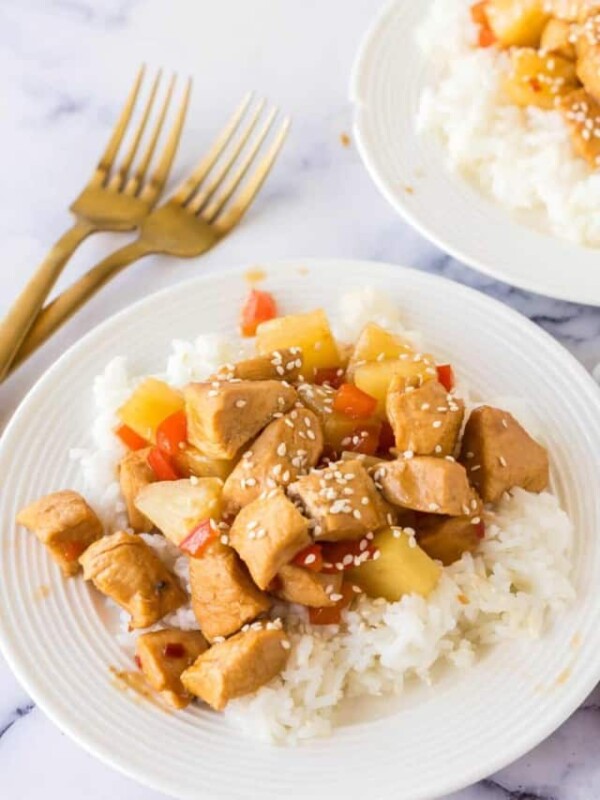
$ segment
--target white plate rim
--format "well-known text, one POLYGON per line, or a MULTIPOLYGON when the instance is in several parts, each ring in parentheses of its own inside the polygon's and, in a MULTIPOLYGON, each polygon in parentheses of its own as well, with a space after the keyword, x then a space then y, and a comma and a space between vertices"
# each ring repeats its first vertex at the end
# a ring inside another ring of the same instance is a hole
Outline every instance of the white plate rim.
MULTIPOLYGON (((389 22, 409 0, 386 0, 367 28, 359 44, 351 70, 349 85, 349 98, 353 106, 353 133, 360 156, 371 178, 382 195, 403 219, 444 253, 477 271, 508 285, 553 298, 586 305, 600 306, 600 272, 596 281, 589 279, 590 270, 600 269, 600 249, 583 246, 549 234, 540 233, 510 218, 510 213, 482 194, 465 179, 450 172, 443 162, 443 151, 439 144, 417 134, 415 136, 436 160, 436 168, 446 181, 453 183, 458 191, 454 192, 453 202, 462 202, 461 194, 479 195, 479 207, 491 210, 493 214, 505 217, 505 237, 512 233, 518 235, 532 259, 537 258, 547 264, 553 264, 551 281, 532 273, 524 261, 516 272, 509 264, 516 262, 513 250, 511 259, 499 260, 491 250, 479 257, 465 245, 454 241, 451 235, 442 235, 427 218, 425 214, 414 211, 408 198, 386 172, 385 166, 379 160, 385 143, 371 140, 368 130, 372 109, 364 87, 372 80, 373 64, 377 60, 381 39, 389 22), (564 277, 559 272, 566 263, 569 269, 563 269, 564 277)), ((424 13, 434 0, 422 0, 420 12, 424 13)))
MULTIPOLYGON (((580 380, 600 409, 600 389, 582 365, 552 337, 517 311, 478 291, 440 276, 420 272, 411 268, 381 262, 344 259, 321 259, 311 258, 285 259, 262 265, 266 272, 306 267, 310 270, 318 268, 342 268, 347 265, 365 270, 365 285, 368 284, 368 274, 374 270, 399 280, 404 275, 410 274, 413 279, 429 284, 444 284, 449 289, 462 295, 466 301, 475 298, 490 309, 502 313, 505 317, 551 347, 580 380)), ((71 360, 91 343, 110 330, 116 328, 132 314, 143 309, 146 304, 175 297, 184 293, 188 287, 199 287, 219 277, 243 279, 251 265, 244 265, 214 272, 175 284, 145 297, 115 314, 97 326, 78 342, 73 345, 51 366, 26 395, 8 424, 0 440, 0 456, 4 450, 7 442, 27 419, 29 408, 45 390, 54 377, 67 369, 71 360)), ((81 734, 78 728, 76 716, 63 715, 47 702, 28 672, 27 665, 14 658, 10 642, 6 637, 0 614, 0 649, 9 666, 35 703, 59 728, 88 752, 106 764, 142 784, 166 793, 173 791, 172 786, 129 767, 124 757, 104 749, 81 734)), ((464 773, 447 782, 440 792, 444 794, 464 788, 511 763, 537 745, 558 728, 590 693, 600 678, 600 657, 596 671, 588 682, 580 684, 576 692, 571 692, 569 703, 557 704, 559 711, 545 729, 536 731, 492 759, 487 760, 485 766, 474 766, 468 774, 464 773)), ((414 800, 431 800, 442 795, 437 793, 416 795, 414 800)), ((200 795, 177 794, 182 797, 200 797, 200 795)))

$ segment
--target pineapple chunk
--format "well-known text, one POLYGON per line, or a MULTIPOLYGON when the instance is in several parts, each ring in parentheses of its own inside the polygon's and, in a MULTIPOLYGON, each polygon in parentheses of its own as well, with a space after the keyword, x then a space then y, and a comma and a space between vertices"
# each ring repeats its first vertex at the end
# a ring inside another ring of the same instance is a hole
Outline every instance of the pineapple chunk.
POLYGON ((545 7, 545 0, 489 0, 486 9, 486 15, 490 26, 499 43, 505 47, 517 46, 526 47, 537 47, 540 42, 542 32, 550 16, 545 7))
POLYGON ((183 410, 184 402, 182 394, 165 383, 155 378, 148 378, 137 387, 127 401, 117 412, 119 419, 139 435, 148 441, 154 442, 157 428, 164 419, 178 411, 183 410))
POLYGON ((391 382, 397 376, 405 381, 405 386, 417 387, 430 380, 435 379, 437 375, 434 360, 429 356, 424 355, 418 362, 411 359, 374 362, 360 365, 354 371, 354 382, 357 387, 378 400, 378 413, 385 414, 386 399, 391 382))
POLYGON ((399 337, 387 331, 374 323, 368 323, 363 329, 357 341, 349 361, 347 369, 347 377, 351 379, 357 366, 367 363, 385 360, 396 360, 403 354, 414 355, 414 349, 399 337))
POLYGON ((370 597, 382 597, 391 602, 397 601, 404 595, 413 593, 426 597, 436 588, 442 569, 417 545, 411 546, 412 538, 398 528, 386 528, 375 534, 372 544, 379 556, 347 571, 348 580, 356 584, 370 597))
POLYGON ((232 472, 237 462, 235 460, 214 459, 205 455, 198 449, 190 445, 185 445, 179 452, 175 453, 174 458, 175 463, 181 474, 185 476, 190 475, 200 478, 215 477, 225 480, 232 472))
POLYGON ((319 309, 312 312, 281 317, 262 323, 257 330, 256 344, 259 355, 264 355, 287 348, 300 348, 302 352, 304 378, 309 381, 313 379, 315 369, 338 366, 341 362, 340 352, 334 339, 324 310, 319 309))
POLYGON ((573 91, 579 84, 574 64, 558 55, 541 53, 531 49, 523 48, 511 52, 512 69, 503 81, 504 89, 513 103, 519 106, 535 106, 545 109, 554 109, 561 97, 573 91))
POLYGON ((134 502, 137 509, 146 517, 174 544, 178 545, 201 523, 207 519, 219 520, 221 512, 222 481, 216 478, 202 478, 193 483, 189 480, 166 481, 149 484, 137 494, 134 502))
POLYGON ((566 21, 552 18, 547 24, 544 29, 541 39, 541 48, 544 52, 556 54, 570 61, 576 60, 576 50, 574 40, 574 36, 573 25, 566 21))

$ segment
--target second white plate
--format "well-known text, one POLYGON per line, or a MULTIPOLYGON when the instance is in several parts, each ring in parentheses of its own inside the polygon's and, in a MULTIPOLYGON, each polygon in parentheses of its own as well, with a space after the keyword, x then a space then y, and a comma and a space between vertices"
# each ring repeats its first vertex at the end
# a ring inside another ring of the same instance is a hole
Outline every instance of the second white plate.
POLYGON ((507 283, 556 298, 600 306, 600 251, 577 245, 527 227, 511 217, 509 212, 483 195, 478 189, 446 168, 442 146, 416 131, 415 122, 421 90, 428 79, 427 64, 415 40, 415 31, 435 0, 395 0, 387 3, 366 34, 356 59, 351 80, 351 97, 355 105, 354 130, 360 153, 373 180, 391 204, 405 219, 442 249, 470 266, 507 283))

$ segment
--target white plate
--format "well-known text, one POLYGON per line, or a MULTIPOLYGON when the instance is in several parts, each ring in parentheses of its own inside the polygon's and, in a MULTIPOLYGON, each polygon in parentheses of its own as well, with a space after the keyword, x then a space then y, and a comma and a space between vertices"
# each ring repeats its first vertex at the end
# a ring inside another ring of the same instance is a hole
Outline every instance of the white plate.
POLYGON ((216 714, 200 707, 169 715, 151 703, 115 689, 108 667, 130 669, 131 665, 108 632, 97 596, 79 579, 64 581, 36 537, 15 528, 14 517, 21 506, 49 490, 82 486, 75 464, 67 458, 69 448, 89 444, 92 378, 115 355, 128 353, 135 371, 146 372, 163 367, 172 337, 192 338, 204 331, 235 331, 239 306, 248 289, 241 270, 210 275, 153 295, 101 325, 67 353, 34 388, 15 415, 0 443, 0 472, 3 484, 0 506, 0 639, 5 656, 31 696, 59 727, 95 755, 138 780, 180 798, 244 798, 259 793, 264 800, 323 798, 418 800, 447 793, 487 775, 524 753, 552 732, 589 693, 600 677, 600 515, 597 487, 600 483, 600 392, 582 367, 548 335, 508 308, 468 288, 418 272, 371 262, 315 261, 267 265, 267 287, 274 291, 284 311, 304 310, 320 305, 334 307, 341 288, 375 286, 397 302, 409 327, 424 331, 429 348, 442 359, 448 359, 479 394, 519 394, 535 402, 544 421, 552 457, 554 484, 575 523, 574 580, 578 592, 575 604, 540 641, 520 641, 491 650, 466 672, 451 671, 436 685, 380 710, 377 718, 340 728, 332 737, 295 748, 274 748, 243 737, 216 714), (48 597, 40 598, 41 585, 49 587, 48 597))
POLYGON ((358 147, 369 173, 385 197, 405 219, 439 247, 472 267, 501 280, 528 290, 563 299, 600 306, 600 250, 580 246, 530 228, 512 218, 510 213, 446 167, 443 147, 432 138, 418 134, 414 127, 420 94, 428 79, 427 63, 415 41, 415 31, 435 0, 394 0, 386 5, 366 34, 355 62, 351 83, 351 97, 355 105, 354 128, 358 147))

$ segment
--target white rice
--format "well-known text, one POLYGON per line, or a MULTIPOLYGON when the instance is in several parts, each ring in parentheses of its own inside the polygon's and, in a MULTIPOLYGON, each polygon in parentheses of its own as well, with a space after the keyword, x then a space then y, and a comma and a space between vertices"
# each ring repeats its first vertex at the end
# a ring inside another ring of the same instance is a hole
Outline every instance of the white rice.
MULTIPOLYGON (((282 743, 326 735, 332 730, 343 698, 401 693, 409 679, 431 682, 433 665, 444 663, 466 669, 476 660, 478 645, 491 645, 520 636, 538 637, 575 594, 569 581, 572 525, 552 494, 533 495, 517 489, 502 501, 494 513, 486 512, 486 537, 475 557, 469 554, 445 570, 439 585, 427 600, 413 594, 395 603, 360 597, 340 628, 309 626, 303 609, 279 605, 271 614, 283 617, 293 646, 286 672, 253 695, 228 704, 225 715, 253 736, 282 743)), ((124 358, 112 361, 94 383, 96 418, 92 427, 93 447, 71 453, 81 464, 87 495, 111 532, 127 524, 115 470, 123 449, 113 434, 117 410, 137 382, 128 373, 124 358)), ((239 358, 240 344, 214 336, 202 336, 194 343, 175 341, 164 378, 175 386, 206 377, 223 363, 239 358)), ((420 337, 403 330, 397 310, 383 297, 370 290, 344 296, 334 321, 335 331, 347 341, 355 338, 363 324, 371 319, 420 342, 420 337)), ((160 534, 143 534, 144 539, 176 573, 189 591, 188 560, 160 534)), ((497 404, 515 413, 535 435, 539 435, 539 422, 522 401, 502 397, 497 404)), ((156 628, 169 625, 187 629, 199 627, 189 604, 165 618, 156 628)), ((137 633, 127 631, 128 615, 120 611, 117 638, 126 652, 133 655, 137 633)))
POLYGON ((436 0, 418 35, 419 42, 435 73, 434 81, 422 92, 417 120, 418 130, 438 136, 444 144, 449 167, 472 180, 489 195, 530 223, 570 240, 600 246, 600 173, 593 171, 584 160, 575 156, 567 128, 559 112, 530 108, 522 109, 512 105, 502 92, 501 80, 508 68, 508 55, 494 48, 482 49, 475 47, 476 29, 468 13, 473 0, 436 0))

